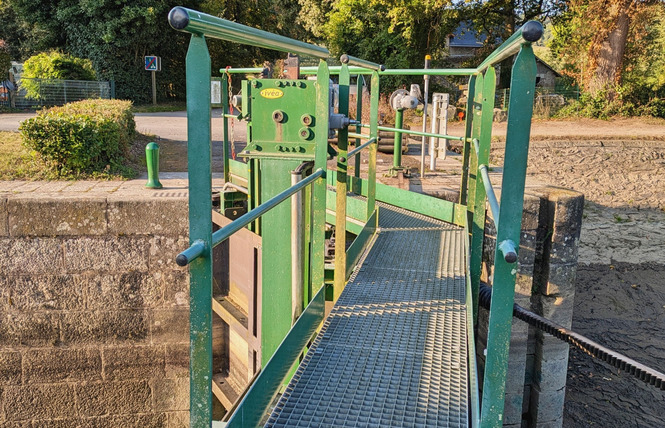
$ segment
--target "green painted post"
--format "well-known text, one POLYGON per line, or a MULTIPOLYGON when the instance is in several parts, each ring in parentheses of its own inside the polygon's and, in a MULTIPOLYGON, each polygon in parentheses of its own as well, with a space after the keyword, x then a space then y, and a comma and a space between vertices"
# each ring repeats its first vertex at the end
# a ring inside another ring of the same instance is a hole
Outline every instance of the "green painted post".
MULTIPOLYGON (((375 210, 376 196, 376 162, 378 143, 370 145, 369 150, 368 179, 367 212, 366 218, 368 219, 375 210)), ((373 71, 371 79, 370 121, 370 137, 378 139, 379 95, 379 75, 377 71, 373 71)))
MULTIPOLYGON (((394 172, 396 172, 401 169, 402 169, 401 164, 402 134, 403 133, 394 133, 394 157, 393 168, 394 172)), ((402 129, 403 125, 403 109, 397 109, 395 117, 395 129, 402 129)))
POLYGON ((514 299, 514 290, 517 268, 517 263, 507 263, 499 248, 501 242, 512 241, 517 249, 520 239, 524 191, 535 86, 536 67, 535 58, 530 44, 523 44, 513 66, 511 80, 504 167, 502 178, 502 187, 500 207, 500 223, 497 228, 497 249, 495 253, 492 299, 490 308, 486 363, 483 390, 481 427, 501 427, 503 417, 505 390, 514 299))
MULTIPOLYGON (((493 119, 494 99, 496 83, 496 75, 494 67, 489 67, 483 76, 477 80, 477 86, 483 85, 475 99, 481 103, 480 117, 473 117, 480 128, 479 143, 479 152, 474 173, 476 178, 475 183, 475 194, 470 195, 474 200, 473 222, 470 228, 471 232, 470 257, 469 261, 473 302, 473 319, 477 321, 478 311, 478 297, 482 263, 482 258, 486 212, 486 194, 485 187, 478 168, 481 164, 488 166, 493 119)), ((475 150, 472 145, 471 150, 475 150)))
MULTIPOLYGON (((336 212, 335 235, 335 267, 333 297, 333 301, 337 301, 346 284, 346 209, 347 187, 347 169, 348 161, 347 157, 348 147, 348 128, 338 129, 337 183, 336 184, 336 212)), ((349 106, 349 93, 350 77, 348 65, 343 64, 339 77, 339 113, 348 116, 349 106)))
POLYGON ((476 75, 472 75, 469 79, 467 87, 467 101, 465 123, 465 139, 463 143, 462 174, 459 203, 463 205, 467 204, 468 187, 469 179, 469 161, 470 151, 474 149, 466 139, 471 138, 473 119, 472 111, 473 107, 474 94, 476 75))
POLYGON ((204 253, 189 265, 190 281, 190 427, 210 427, 212 419, 212 290, 212 261, 211 140, 211 93, 210 89, 211 73, 211 62, 204 36, 192 35, 186 59, 186 74, 188 133, 189 208, 189 235, 190 245, 197 241, 202 241, 205 245, 204 253))
MULTIPOLYGON (((324 283, 325 218, 326 204, 326 180, 324 176, 312 184, 312 209, 311 270, 312 294, 316 294, 324 283)), ((320 60, 317 78, 315 135, 316 146, 315 151, 315 161, 314 170, 319 169, 327 170, 327 153, 328 139, 330 94, 329 89, 330 79, 327 62, 320 60)))
POLYGON ((163 187, 159 180, 158 173, 159 175, 159 146, 155 142, 151 142, 146 145, 146 159, 147 167, 148 181, 145 186, 147 188, 156 189, 160 189, 163 187))
MULTIPOLYGON (((360 75, 357 75, 357 80, 356 85, 357 89, 356 106, 356 119, 358 122, 362 122, 363 98, 364 76, 360 75)), ((355 163, 354 176, 356 179, 353 186, 353 192, 357 194, 361 193, 360 187, 361 188, 360 182, 361 174, 360 176, 361 168, 361 155, 359 152, 355 157, 355 163)), ((359 123, 356 127, 356 133, 360 134, 362 130, 362 126, 359 123)), ((360 138, 356 138, 355 143, 356 148, 362 143, 360 138)))
POLYGON ((223 76, 221 81, 222 101, 223 134, 223 163, 224 182, 230 182, 230 171, 229 160, 230 148, 228 132, 228 119, 226 115, 229 113, 229 92, 227 79, 223 76))

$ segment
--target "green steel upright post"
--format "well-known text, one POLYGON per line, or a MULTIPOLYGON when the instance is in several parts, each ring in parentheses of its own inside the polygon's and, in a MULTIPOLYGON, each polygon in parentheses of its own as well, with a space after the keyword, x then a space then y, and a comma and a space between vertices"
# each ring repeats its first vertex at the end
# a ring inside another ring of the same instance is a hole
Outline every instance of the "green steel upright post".
POLYGON ((501 427, 503 418, 505 391, 514 298, 517 262, 508 263, 499 249, 502 243, 511 241, 517 249, 520 238, 524 191, 535 86, 536 66, 534 54, 530 44, 525 42, 516 58, 512 70, 508 116, 504 167, 503 171, 499 221, 496 240, 497 244, 494 261, 493 289, 490 310, 484 383, 483 389, 481 427, 501 427))
POLYGON ((195 427, 210 427, 212 419, 212 284, 212 264, 211 137, 211 63, 205 39, 203 36, 192 35, 186 59, 186 74, 188 133, 189 207, 189 233, 190 245, 197 241, 205 243, 204 253, 189 265, 190 279, 190 426, 195 427))
POLYGON ((468 187, 469 179, 469 157, 474 147, 465 139, 471 138, 472 131, 473 117, 472 111, 474 99, 474 90, 476 83, 476 75, 472 75, 469 79, 467 87, 467 101, 465 123, 465 131, 463 145, 462 172, 462 178, 461 183, 459 203, 463 205, 467 204, 468 187))
POLYGON ((229 96, 228 81, 223 76, 221 83, 222 112, 223 126, 223 165, 224 181, 225 183, 230 181, 229 149, 228 128, 228 119, 226 115, 229 113, 229 96))
POLYGON ((376 138, 377 143, 369 146, 368 182, 367 211, 366 219, 369 219, 375 209, 375 205, 376 199, 375 195, 376 191, 376 163, 378 143, 378 118, 379 114, 378 110, 379 106, 379 72, 373 70, 371 80, 370 122, 370 138, 376 138))
MULTIPOLYGON (((401 169, 401 161, 402 139, 403 133, 395 133, 394 138, 394 143, 393 170, 396 172, 401 169)), ((395 116, 395 129, 402 129, 403 125, 403 109, 397 109, 395 116)))
MULTIPOLYGON (((356 127, 356 133, 360 134, 362 130, 360 123, 362 119, 363 101, 364 75, 357 75, 357 80, 356 85, 357 89, 356 104, 356 119, 359 123, 356 127)), ((361 155, 359 152, 355 157, 355 163, 354 176, 357 180, 354 180, 353 192, 357 194, 361 193, 360 185, 361 159, 361 155)), ((356 138, 355 143, 356 148, 362 143, 360 138, 356 138)))
MULTIPOLYGON (((347 157, 348 147, 348 128, 338 129, 337 181, 336 186, 336 211, 335 234, 335 269, 334 278, 333 301, 337 301, 346 283, 346 209, 347 187, 347 171, 348 161, 347 157)), ((339 104, 338 113, 348 116, 349 106, 349 94, 350 76, 347 64, 343 64, 339 77, 339 104)))
MULTIPOLYGON (((316 179, 312 186, 312 211, 311 268, 312 296, 324 285, 324 274, 325 222, 326 200, 326 177, 316 179)), ((314 170, 320 169, 327 170, 327 156, 330 104, 330 77, 327 64, 324 60, 320 60, 317 76, 316 110, 315 129, 315 161, 314 170)))
MULTIPOLYGON (((494 98, 496 83, 496 75, 494 67, 489 67, 484 75, 477 80, 477 86, 483 85, 476 98, 481 104, 480 117, 473 117, 480 128, 479 143, 479 152, 474 173, 476 178, 475 183, 475 194, 469 196, 474 199, 473 222, 471 226, 470 257, 469 261, 473 302, 473 319, 477 321, 478 311, 478 299, 479 287, 482 264, 482 258, 486 212, 486 193, 484 184, 478 166, 483 165, 488 166, 493 119, 494 98)), ((476 150, 472 145, 471 150, 476 150)))

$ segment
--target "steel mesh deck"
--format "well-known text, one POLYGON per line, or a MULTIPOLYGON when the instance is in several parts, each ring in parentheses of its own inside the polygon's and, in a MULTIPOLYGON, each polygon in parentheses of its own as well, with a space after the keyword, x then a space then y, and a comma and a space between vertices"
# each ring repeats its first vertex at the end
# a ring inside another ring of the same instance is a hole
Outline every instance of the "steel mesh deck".
POLYGON ((468 413, 466 325, 463 229, 425 216, 383 205, 379 214, 380 229, 374 243, 355 272, 269 419, 265 427, 397 427, 468 426, 468 413))

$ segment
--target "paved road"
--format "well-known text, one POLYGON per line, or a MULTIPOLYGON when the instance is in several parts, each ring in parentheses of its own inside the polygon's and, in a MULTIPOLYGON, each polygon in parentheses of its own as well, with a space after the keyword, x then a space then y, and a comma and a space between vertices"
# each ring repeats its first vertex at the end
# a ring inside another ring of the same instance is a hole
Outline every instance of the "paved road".
MULTIPOLYGON (((148 113, 135 113, 136 128, 138 132, 155 135, 161 138, 183 142, 187 140, 187 121, 186 112, 180 112, 148 113)), ((19 124, 24 120, 34 116, 36 113, 17 113, 13 114, 0 114, 0 131, 10 131, 14 132, 18 131, 19 124)), ((223 126, 220 109, 215 109, 212 113, 212 139, 218 141, 223 139, 223 126)), ((244 126, 237 125, 233 127, 236 134, 236 139, 244 139, 246 130, 244 126)))

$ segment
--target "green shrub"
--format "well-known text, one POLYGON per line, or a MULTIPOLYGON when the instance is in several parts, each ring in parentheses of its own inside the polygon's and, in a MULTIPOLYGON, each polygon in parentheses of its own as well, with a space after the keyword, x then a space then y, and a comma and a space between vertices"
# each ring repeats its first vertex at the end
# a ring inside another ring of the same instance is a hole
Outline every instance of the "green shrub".
POLYGON ((37 153, 50 169, 60 176, 75 174, 101 172, 120 166, 126 157, 135 132, 135 124, 131 109, 131 101, 109 100, 85 100, 42 111, 36 116, 23 122, 19 127, 25 146, 37 153))
POLYGON ((90 60, 78 58, 73 56, 56 51, 52 51, 48 53, 41 53, 33 56, 26 60, 24 64, 22 78, 27 80, 22 80, 21 86, 26 90, 27 97, 35 99, 40 99, 40 82, 31 79, 85 80, 96 80, 96 74, 90 60))

